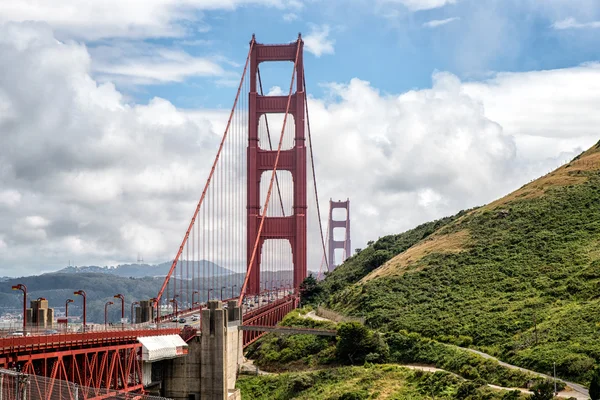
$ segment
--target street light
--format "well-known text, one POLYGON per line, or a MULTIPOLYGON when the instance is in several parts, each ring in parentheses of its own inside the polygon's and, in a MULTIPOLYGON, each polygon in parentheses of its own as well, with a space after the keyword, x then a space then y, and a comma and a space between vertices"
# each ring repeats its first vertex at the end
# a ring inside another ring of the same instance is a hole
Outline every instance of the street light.
POLYGON ((208 290, 207 303, 210 299, 211 290, 212 291, 213 291, 212 287, 211 289, 210 287, 208 290))
POLYGON ((23 293, 23 335, 25 335, 26 329, 26 320, 27 320, 26 316, 26 312, 27 306, 26 308, 27 294, 27 287, 23 284, 18 284, 13 286, 12 285, 12 290, 21 290, 23 293))
POLYGON ((65 305, 65 318, 68 318, 68 304, 74 302, 74 300, 72 299, 67 299, 65 305))
POLYGON ((194 296, 195 294, 199 294, 199 291, 195 290, 197 291, 193 291, 192 296, 192 310, 193 308, 195 303, 196 305, 196 302, 194 300, 194 296))
POLYGON ((109 301, 105 303, 105 310, 104 321, 105 327, 107 324, 107 310, 108 306, 114 304, 112 301, 109 301))
POLYGON ((133 301, 131 305, 131 324, 135 323, 134 322, 134 307, 135 305, 139 305, 139 302, 137 301, 133 301))
POLYGON ((74 295, 79 295, 83 297, 83 330, 85 333, 86 327, 86 294, 84 290, 81 290, 74 292, 74 295))
POLYGON ((118 294, 113 296, 114 298, 118 298, 121 299, 121 323, 123 323, 124 315, 124 297, 122 294, 118 294))
POLYGON ((227 288, 224 286, 221 288, 221 302, 223 299, 223 289, 227 288))
POLYGON ((151 298, 150 300, 154 306, 155 303, 156 305, 156 322, 158 325, 159 321, 159 303, 157 298, 151 298))
POLYGON ((177 298, 174 298, 169 301, 174 304, 175 310, 175 318, 179 317, 178 316, 178 303, 176 299, 177 298))
POLYGON ((236 297, 235 296, 234 290, 237 286, 238 285, 233 285, 232 288, 232 297, 231 297, 232 299, 236 297))

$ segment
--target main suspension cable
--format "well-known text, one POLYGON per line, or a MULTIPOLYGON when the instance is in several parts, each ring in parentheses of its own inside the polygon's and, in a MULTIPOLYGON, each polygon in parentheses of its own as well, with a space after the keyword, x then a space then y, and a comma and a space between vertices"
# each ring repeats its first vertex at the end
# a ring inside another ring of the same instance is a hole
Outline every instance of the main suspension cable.
POLYGON ((323 249, 323 253, 326 265, 329 265, 327 259, 325 242, 323 232, 321 217, 318 194, 316 176, 314 161, 314 157, 310 124, 307 95, 305 77, 304 70, 303 72, 303 85, 305 96, 304 95, 305 100, 306 116, 309 144, 311 163, 313 178, 313 183, 316 201, 317 213, 318 217, 321 240, 323 249))

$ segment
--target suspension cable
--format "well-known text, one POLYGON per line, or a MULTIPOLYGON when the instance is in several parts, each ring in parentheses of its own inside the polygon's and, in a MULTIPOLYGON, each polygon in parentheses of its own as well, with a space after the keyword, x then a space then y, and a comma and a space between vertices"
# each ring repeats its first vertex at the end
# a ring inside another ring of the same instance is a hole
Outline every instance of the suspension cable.
POLYGON ((311 134, 307 95, 305 77, 304 70, 303 73, 303 86, 305 94, 305 101, 306 115, 309 144, 312 171, 317 210, 321 239, 323 249, 323 253, 326 265, 329 265, 327 259, 325 243, 323 232, 321 217, 317 187, 316 175, 314 163, 314 157, 311 134))
POLYGON ((170 280, 171 276, 177 265, 179 258, 183 252, 184 246, 187 242, 191 230, 197 217, 206 195, 211 182, 225 142, 239 98, 241 90, 249 63, 255 41, 253 37, 250 47, 236 96, 225 130, 224 134, 221 140, 217 154, 213 163, 206 183, 197 206, 194 213, 181 245, 162 286, 157 296, 157 302, 160 302, 161 297, 170 280))

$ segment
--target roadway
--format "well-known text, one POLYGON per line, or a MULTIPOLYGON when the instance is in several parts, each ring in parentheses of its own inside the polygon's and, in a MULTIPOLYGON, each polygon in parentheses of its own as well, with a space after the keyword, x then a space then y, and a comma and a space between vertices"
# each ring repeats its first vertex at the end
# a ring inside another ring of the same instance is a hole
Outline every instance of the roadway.
MULTIPOLYGON (((207 307, 206 303, 202 303, 199 307, 192 310, 183 310, 177 313, 177 322, 169 321, 162 321, 158 323, 153 322, 149 322, 137 324, 127 324, 115 323, 107 325, 101 324, 88 324, 85 331, 86 333, 95 332, 112 332, 136 330, 173 329, 181 329, 188 325, 196 329, 200 329, 200 316, 201 310, 207 307), (184 318, 186 322, 179 322, 179 318, 184 318)), ((23 335, 22 325, 13 325, 8 328, 0 329, 0 338, 4 338, 28 336, 46 336, 61 335, 73 333, 83 333, 81 324, 70 324, 68 327, 62 326, 47 328, 26 327, 26 335, 23 335)), ((242 308, 243 315, 284 297, 294 292, 286 290, 280 290, 275 293, 267 293, 256 296, 248 296, 244 301, 242 308)), ((226 309, 228 300, 237 300, 237 298, 223 300, 226 309)))

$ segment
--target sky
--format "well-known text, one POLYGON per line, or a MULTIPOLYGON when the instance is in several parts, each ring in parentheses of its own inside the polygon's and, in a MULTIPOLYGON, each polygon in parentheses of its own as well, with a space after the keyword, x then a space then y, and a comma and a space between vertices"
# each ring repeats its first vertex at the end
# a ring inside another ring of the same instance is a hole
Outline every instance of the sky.
MULTIPOLYGON (((92 0, 85 2, 74 0, 0 2, 0 276, 21 276, 59 269, 67 265, 112 265, 135 262, 140 252, 146 262, 164 262, 175 255, 205 181, 237 89, 252 34, 262 43, 288 43, 302 34, 305 45, 305 69, 320 199, 326 208, 328 199, 351 199, 352 247, 359 248, 383 235, 403 232, 421 223, 490 202, 561 165, 600 140, 600 0, 92 0)), ((264 66, 263 83, 272 94, 289 86, 290 66, 264 66)))

